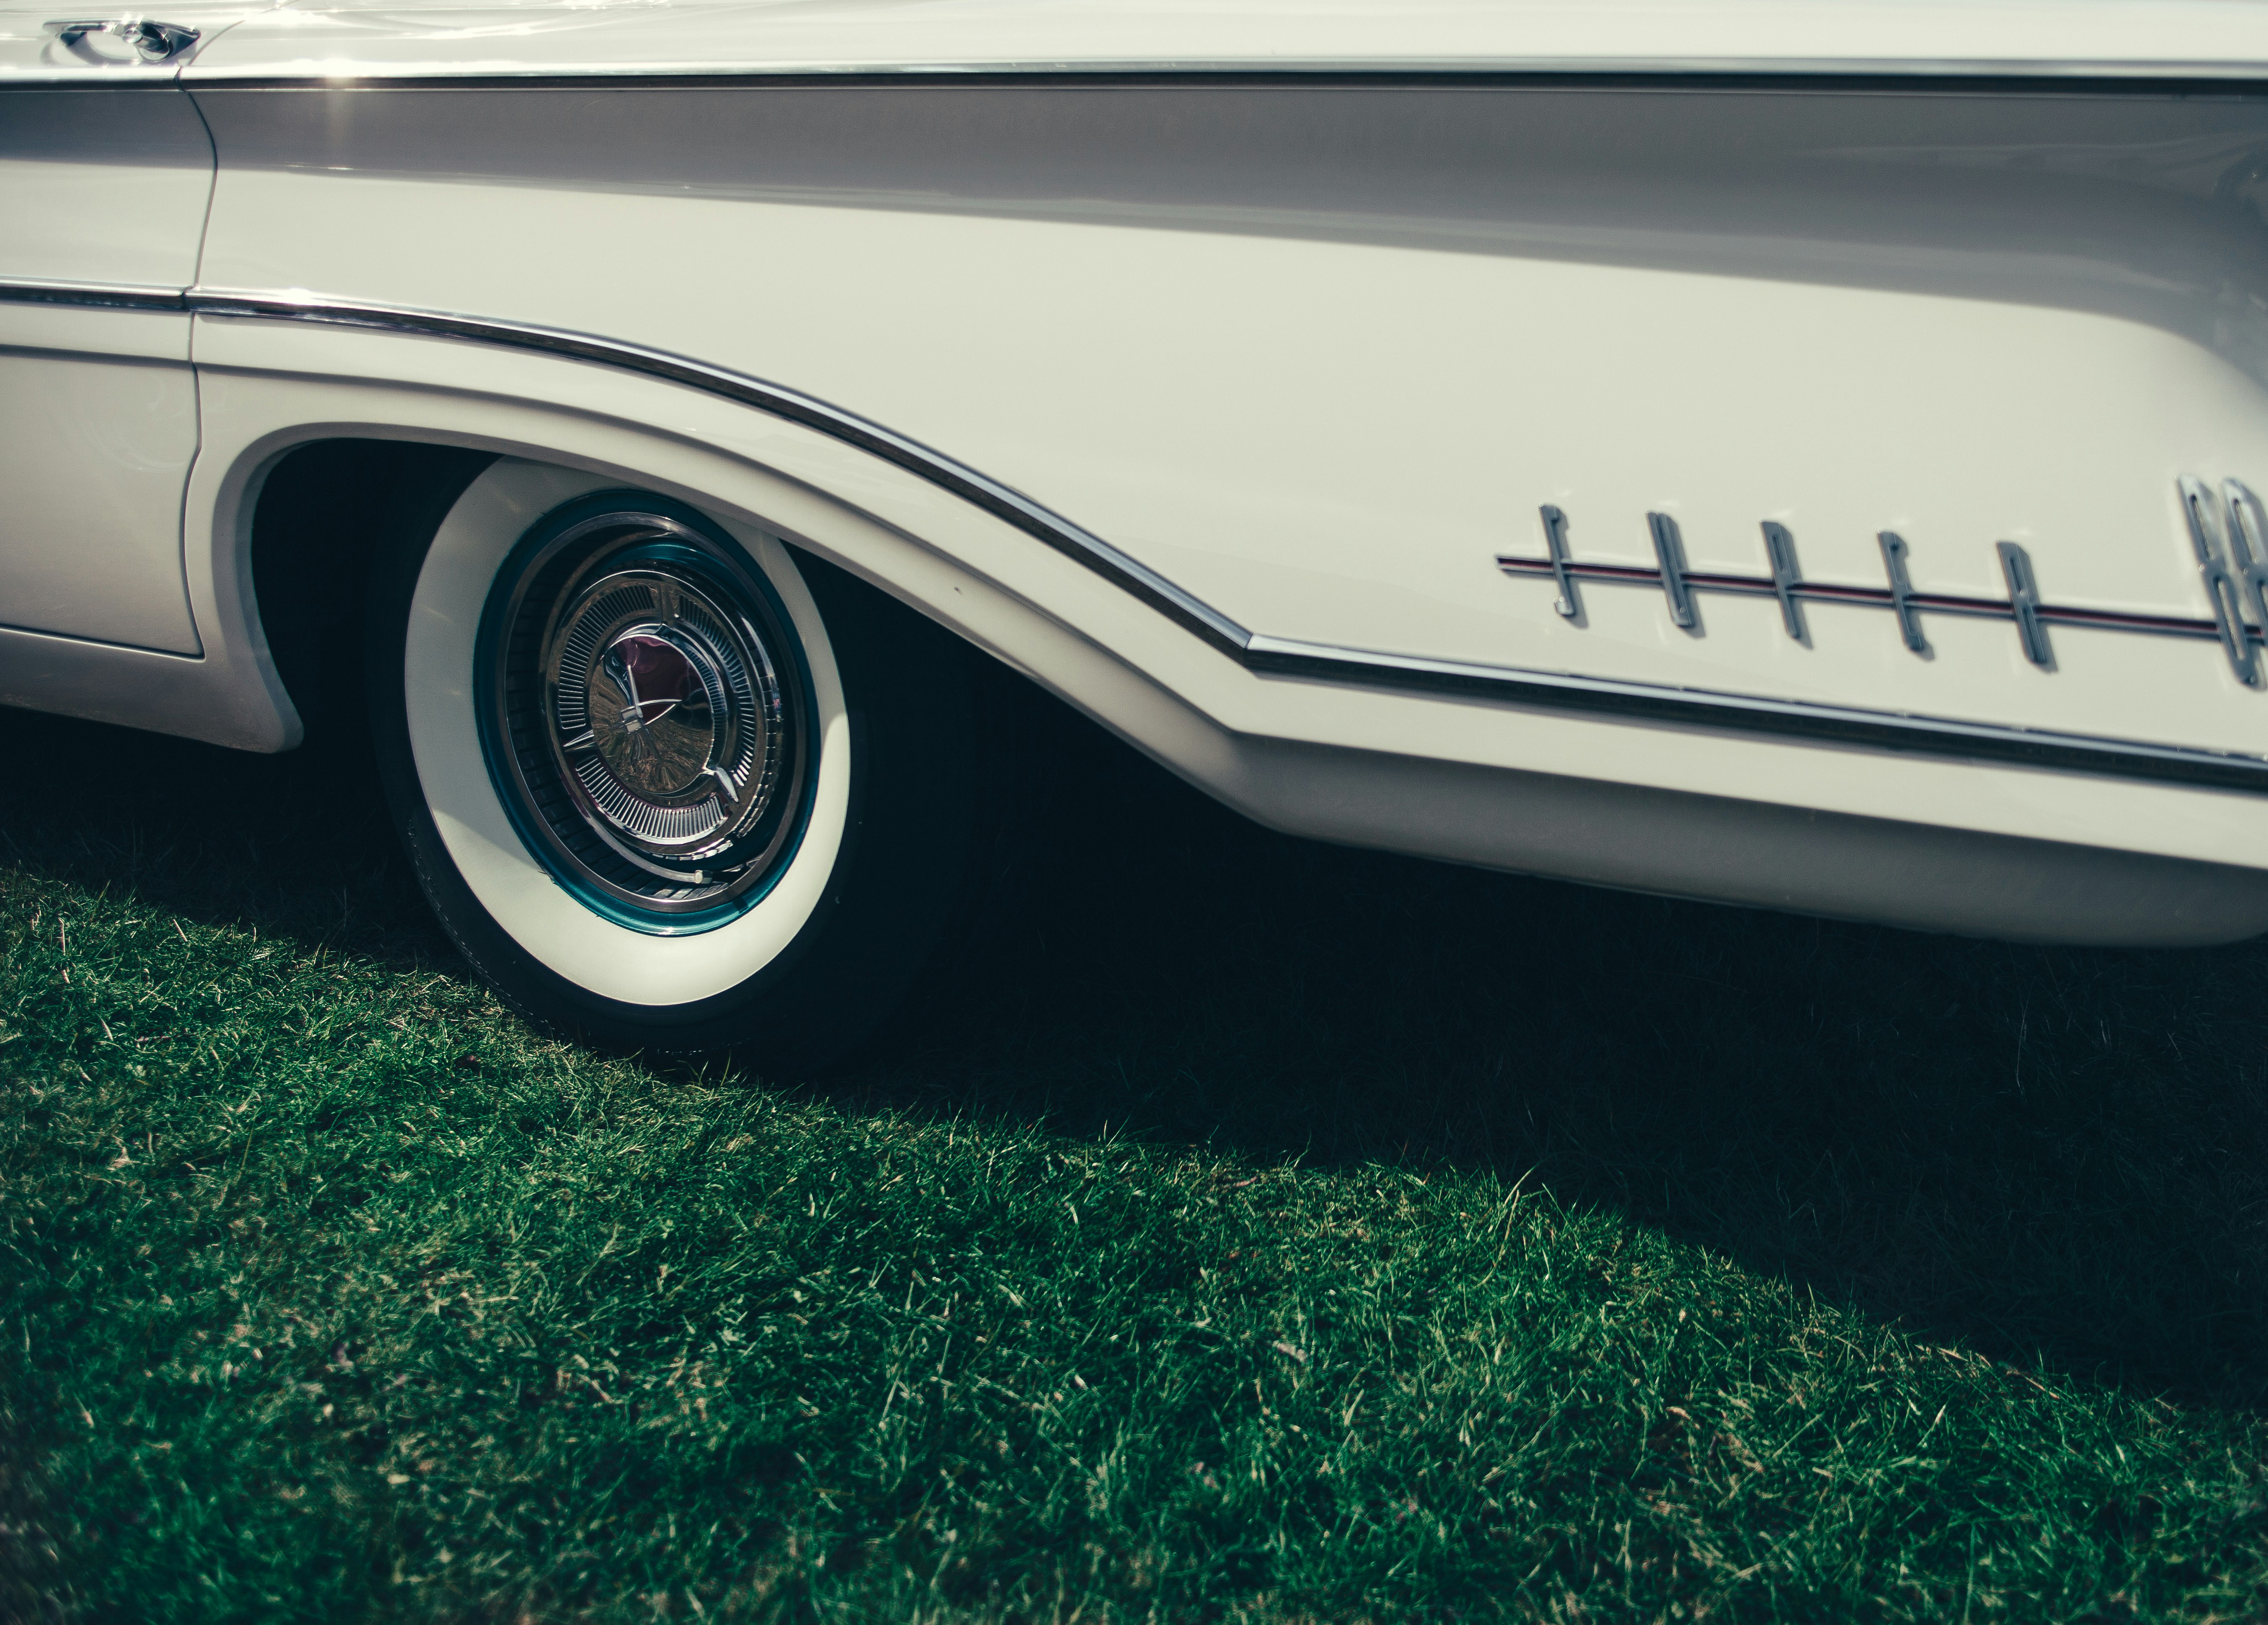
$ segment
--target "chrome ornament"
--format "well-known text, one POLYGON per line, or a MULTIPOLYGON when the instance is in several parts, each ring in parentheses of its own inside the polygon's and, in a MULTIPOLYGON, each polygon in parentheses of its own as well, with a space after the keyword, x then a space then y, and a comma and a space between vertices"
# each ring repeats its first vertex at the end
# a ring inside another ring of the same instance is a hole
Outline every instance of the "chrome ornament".
POLYGON ((1540 508, 1550 557, 1550 569, 1559 592, 1553 607, 1563 618, 1580 621, 1582 614, 1579 591, 1572 569, 1566 538, 1567 518, 1563 510, 1548 504, 1540 508))
POLYGON ((2026 658, 2043 669, 2053 669, 2054 660, 2045 626, 2041 618, 2041 604, 2029 555, 2020 545, 2004 540, 1996 545, 2026 658))
POLYGON ((1784 626, 1791 640, 1808 643, 1808 633, 1797 591, 1802 584, 1792 533, 1778 522, 1764 521, 1761 528, 1771 569, 1774 591, 1781 610, 1784 626))
POLYGON ((134 17, 115 17, 101 18, 52 21, 46 26, 55 32, 59 42, 66 48, 77 48, 89 34, 108 34, 128 43, 143 62, 161 63, 180 55, 202 37, 199 28, 134 17))
POLYGON ((2214 627, 2236 675, 2247 685, 2259 687, 2262 673, 2244 613, 2249 602, 2257 624, 2268 629, 2268 552, 2259 499, 2236 480, 2226 480, 2218 501, 2204 482, 2185 476, 2178 482, 2183 511, 2213 615, 2214 627))
POLYGON ((1806 581, 1797 567, 1794 535, 1786 525, 1767 519, 1761 526, 1769 575, 1694 571, 1686 562, 1678 523, 1665 512, 1645 515, 1657 563, 1653 567, 1586 562, 1574 558, 1569 541, 1571 521, 1562 507, 1547 504, 1540 509, 1546 548, 1544 557, 1501 555, 1494 562, 1509 577, 1549 578, 1558 589, 1553 607, 1563 617, 1583 625, 1578 587, 1585 582, 1657 587, 1664 592, 1672 623, 1697 637, 1703 633, 1695 598, 1703 592, 1776 598, 1788 637, 1808 646, 1812 641, 1801 607, 1805 600, 1887 608, 1896 616, 1905 648, 1925 659, 1933 654, 1923 624, 1924 614, 2012 621, 2026 659, 2045 673, 2058 668, 2048 629, 2054 625, 2220 642, 2239 680, 2257 688, 2264 677, 2259 646, 2268 643, 2268 510, 2243 483, 2228 479, 2217 495, 2202 481, 2183 477, 2179 483, 2180 502, 2213 615, 2209 618, 2149 614, 2055 605, 2043 601, 2032 558, 2021 544, 2003 540, 1994 545, 2008 597, 2004 600, 1922 591, 1912 583, 1909 542, 1894 531, 1877 533, 1886 585, 1876 586, 1806 581))
POLYGON ((1675 518, 1666 513, 1650 512, 1646 516, 1672 623, 1697 637, 1703 633, 1688 582, 1681 533, 1675 518))
POLYGON ((1893 611, 1896 617, 1908 651, 1927 658, 1932 651, 1921 627, 1908 567, 1909 545, 1895 533, 1883 530, 1877 537, 1888 579, 1893 611))

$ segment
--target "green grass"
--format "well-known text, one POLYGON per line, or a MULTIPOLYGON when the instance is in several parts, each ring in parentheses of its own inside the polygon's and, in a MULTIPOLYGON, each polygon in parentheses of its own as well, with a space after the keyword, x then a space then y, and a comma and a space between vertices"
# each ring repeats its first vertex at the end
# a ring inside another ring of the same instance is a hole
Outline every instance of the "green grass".
POLYGON ((14 783, 0 826, 0 1618, 12 1619, 1989 1620, 2261 1619, 2267 1609, 2268 949, 2146 954, 2030 951, 1614 896, 1307 846, 1250 829, 1103 746, 1060 739, 1061 815, 1088 839, 1035 855, 1035 900, 976 957, 954 1004, 892 1064, 832 1085, 666 1073, 532 1034, 465 978, 406 879, 350 755, 258 760, 46 719, 0 716, 14 783))

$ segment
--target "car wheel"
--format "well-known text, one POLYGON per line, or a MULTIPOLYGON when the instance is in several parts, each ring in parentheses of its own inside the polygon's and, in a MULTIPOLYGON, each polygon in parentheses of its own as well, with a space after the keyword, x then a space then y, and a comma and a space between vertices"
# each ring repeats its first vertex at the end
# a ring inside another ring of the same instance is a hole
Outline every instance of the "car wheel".
POLYGON ((553 467, 504 459, 394 522, 375 563, 367 641, 373 735, 390 808, 424 892, 466 959, 511 1004, 541 1024, 608 1046, 676 1055, 737 1049, 770 1071, 821 1070, 855 1057, 902 1010, 978 893, 980 807, 991 748, 973 651, 900 604, 770 536, 663 496, 553 467))

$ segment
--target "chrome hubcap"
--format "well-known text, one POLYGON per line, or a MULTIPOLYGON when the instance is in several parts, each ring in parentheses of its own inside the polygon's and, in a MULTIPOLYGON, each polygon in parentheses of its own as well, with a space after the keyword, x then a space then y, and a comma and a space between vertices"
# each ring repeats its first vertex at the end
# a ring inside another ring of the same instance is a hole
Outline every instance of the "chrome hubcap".
MULTIPOLYGON (((799 646, 777 603, 738 550, 701 526, 667 514, 615 508, 533 533, 489 640, 491 734, 519 825, 557 877, 602 909, 635 924, 645 915, 713 915, 775 871, 798 832, 807 753, 799 646)), ((653 930, 698 928, 658 922, 653 930)))
POLYGON ((550 628, 543 658, 551 741, 570 791, 604 834, 649 858, 685 861, 710 853, 766 810, 777 776, 782 702, 769 656, 758 636, 695 583, 643 561, 639 567, 606 574, 582 588, 550 628))

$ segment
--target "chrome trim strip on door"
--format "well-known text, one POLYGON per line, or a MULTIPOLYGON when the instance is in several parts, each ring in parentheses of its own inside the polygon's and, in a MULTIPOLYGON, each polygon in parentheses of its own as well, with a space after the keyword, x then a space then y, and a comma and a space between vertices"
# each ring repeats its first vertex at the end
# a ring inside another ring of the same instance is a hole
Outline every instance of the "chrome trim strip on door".
MULTIPOLYGON (((1099 573, 1262 676, 1457 695, 1549 711, 1953 759, 2268 794, 2268 757, 2074 735, 1351 649, 1256 634, 1099 538, 1020 493, 913 440, 799 392, 658 350, 578 334, 429 312, 254 293, 190 290, 173 306, 211 317, 318 323, 492 344, 607 365, 683 385, 777 415, 866 451, 977 505, 1099 573)), ((101 305, 114 290, 16 283, 0 287, 0 298, 101 305)), ((1807 588, 1804 596, 1840 597, 1840 592, 1807 588)), ((1587 565, 1579 573, 1601 579, 1608 571, 1587 565)))
POLYGON ((162 311, 186 312, 189 305, 181 290, 158 287, 83 283, 46 283, 0 279, 0 302, 26 303, 162 311))

